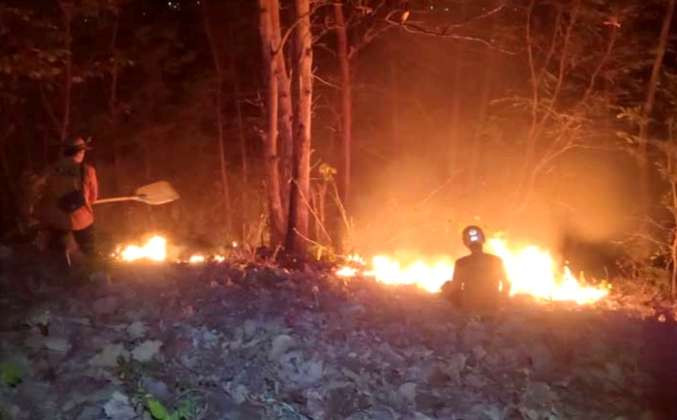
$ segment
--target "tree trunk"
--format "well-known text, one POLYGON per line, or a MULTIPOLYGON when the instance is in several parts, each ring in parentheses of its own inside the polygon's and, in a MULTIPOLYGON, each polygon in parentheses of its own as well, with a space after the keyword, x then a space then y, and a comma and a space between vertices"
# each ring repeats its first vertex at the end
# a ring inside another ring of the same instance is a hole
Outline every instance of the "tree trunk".
MULTIPOLYGON (((236 62, 236 53, 233 48, 229 48, 229 59, 230 71, 233 83, 233 97, 236 114, 239 143, 240 150, 242 187, 240 197, 240 211, 242 215, 249 214, 248 201, 249 175, 248 164, 248 156, 245 132, 242 110, 240 99, 241 95, 239 73, 236 62)), ((241 241, 245 242, 246 235, 245 219, 243 215, 240 221, 241 229, 241 241)), ((234 44, 235 36, 231 27, 229 34, 231 44, 234 44)))
POLYGON ((110 124, 112 136, 111 139, 111 154, 113 170, 113 178, 110 184, 113 188, 113 195, 120 194, 119 176, 123 173, 120 169, 120 162, 118 154, 118 145, 116 129, 117 127, 118 106, 117 102, 118 80, 118 68, 117 45, 119 26, 119 10, 114 10, 114 22, 111 39, 111 56, 112 60, 111 75, 111 81, 109 101, 110 124))
POLYGON ((63 111, 61 125, 60 139, 62 143, 67 139, 70 120, 71 104, 72 78, 72 25, 73 5, 65 1, 60 1, 59 5, 61 9, 65 33, 64 47, 67 52, 67 55, 64 72, 63 101, 63 111))
POLYGON ((264 140, 263 151, 264 166, 267 190, 267 198, 270 216, 270 226, 271 246, 281 245, 283 241, 285 228, 284 214, 280 194, 280 185, 277 149, 278 128, 277 124, 278 114, 278 81, 275 70, 276 66, 273 54, 273 48, 274 44, 271 39, 271 13, 274 8, 270 5, 277 0, 259 0, 260 16, 259 28, 262 44, 263 63, 267 82, 267 96, 268 130, 264 140))
POLYGON ((226 230, 230 235, 232 233, 231 210, 231 205, 225 156, 223 112, 223 68, 222 63, 209 20, 209 14, 207 8, 207 0, 203 0, 202 4, 203 20, 208 41, 211 51, 216 74, 216 116, 218 139, 218 150, 220 171, 223 199, 223 213, 226 230))
MULTIPOLYGON (((273 50, 275 65, 275 73, 278 80, 279 106, 279 162, 281 177, 279 186, 281 199, 284 211, 286 212, 289 207, 290 183, 292 176, 292 171, 294 147, 293 116, 294 118, 291 82, 285 59, 283 40, 281 35, 280 12, 279 0, 271 0, 271 15, 271 43, 273 50)), ((285 213, 285 217, 289 216, 285 213)))
POLYGON ((289 227, 287 233, 287 246, 289 251, 295 253, 305 253, 306 244, 305 240, 308 236, 308 228, 310 181, 311 114, 312 102, 312 40, 310 24, 310 0, 296 0, 296 16, 299 21, 296 30, 296 43, 299 59, 297 72, 298 76, 298 99, 297 116, 298 126, 295 132, 293 162, 293 177, 290 201, 289 227))
POLYGON ((469 180, 468 185, 471 190, 477 191, 480 187, 480 182, 479 177, 482 171, 480 171, 480 158, 482 155, 482 145, 480 137, 480 127, 483 127, 486 123, 487 114, 493 86, 493 74, 492 70, 494 66, 494 54, 490 51, 486 51, 485 66, 483 71, 482 84, 480 90, 480 101, 477 116, 477 124, 471 135, 471 140, 469 158, 469 180))
MULTIPOLYGON (((651 192, 651 167, 648 161, 648 153, 647 140, 649 128, 649 121, 653 109, 657 87, 669 37, 671 25, 675 7, 675 0, 669 0, 667 6, 658 43, 656 56, 654 61, 651 75, 647 89, 647 95, 642 110, 642 121, 640 122, 639 135, 640 196, 642 209, 648 216, 649 210, 649 204, 651 192)), ((645 225, 642 230, 648 230, 645 225)))
MULTIPOLYGON (((461 131, 460 128, 461 98, 460 85, 461 87, 461 59, 460 48, 456 48, 454 52, 454 61, 452 75, 452 103, 449 112, 449 134, 450 140, 448 146, 448 169, 447 176, 451 176, 457 171, 459 162, 459 157, 462 152, 461 149, 465 145, 459 139, 461 131)), ((455 193, 459 193, 456 189, 455 193)))
MULTIPOLYGON (((341 109, 340 140, 340 158, 338 168, 338 173, 339 177, 338 184, 341 200, 345 209, 349 212, 350 206, 351 154, 352 132, 352 91, 349 56, 348 45, 347 30, 343 10, 343 2, 334 4, 335 20, 336 20, 337 50, 340 67, 341 79, 341 109)), ((337 243, 339 251, 343 250, 346 237, 345 232, 348 226, 339 225, 343 227, 340 228, 337 243)))

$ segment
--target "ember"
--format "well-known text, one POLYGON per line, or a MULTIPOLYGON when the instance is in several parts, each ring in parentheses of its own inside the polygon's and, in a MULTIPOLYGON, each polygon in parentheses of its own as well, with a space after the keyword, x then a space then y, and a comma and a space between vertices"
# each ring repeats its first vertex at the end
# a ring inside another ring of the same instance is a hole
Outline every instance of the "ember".
MULTIPOLYGON (((519 247, 509 247, 506 240, 498 237, 493 237, 488 241, 487 246, 489 252, 499 256, 503 259, 511 286, 511 295, 521 294, 530 295, 539 299, 555 301, 572 301, 579 304, 594 303, 609 294, 608 288, 583 285, 565 265, 560 271, 549 252, 534 245, 519 247)), ((349 264, 337 270, 336 275, 343 277, 353 277, 359 274, 373 278, 382 283, 396 285, 415 285, 432 293, 439 292, 443 284, 453 278, 453 261, 448 258, 439 258, 435 260, 418 259, 408 264, 401 263, 397 258, 384 255, 377 255, 372 258, 370 268, 356 268, 361 259, 351 256, 349 260, 349 264)))

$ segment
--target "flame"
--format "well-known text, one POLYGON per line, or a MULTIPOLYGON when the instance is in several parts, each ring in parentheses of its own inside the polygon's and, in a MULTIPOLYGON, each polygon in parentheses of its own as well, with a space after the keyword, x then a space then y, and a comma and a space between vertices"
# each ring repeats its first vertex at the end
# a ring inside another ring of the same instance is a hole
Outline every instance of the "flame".
POLYGON ((609 289, 602 287, 587 286, 580 283, 566 265, 561 272, 557 270, 554 260, 549 252, 533 245, 515 250, 511 250, 504 239, 498 238, 493 238, 488 241, 488 249, 503 259, 508 278, 511 284, 511 295, 520 294, 526 294, 543 299, 557 301, 574 301, 580 304, 592 303, 608 295, 609 289))
MULTIPOLYGON (((498 237, 492 237, 487 244, 488 251, 502 258, 511 287, 511 295, 524 294, 545 300, 560 301, 571 301, 581 304, 592 303, 601 299, 609 293, 609 288, 584 285, 572 274, 568 267, 558 270, 554 259, 548 251, 533 245, 521 247, 509 247, 506 240, 498 237)), ((443 284, 453 278, 453 262, 447 258, 440 258, 436 260, 417 259, 410 263, 404 264, 394 257, 382 255, 372 257, 370 268, 362 271, 355 267, 354 261, 364 261, 354 257, 349 258, 349 264, 340 268, 335 274, 344 277, 353 277, 359 274, 372 277, 385 284, 402 285, 415 285, 432 293, 439 292, 443 284)))
POLYGON ((344 266, 342 267, 341 267, 335 272, 337 276, 342 277, 353 277, 357 275, 359 271, 358 269, 353 267, 348 266, 344 266))
POLYGON ((205 256, 203 255, 197 254, 193 254, 195 255, 191 255, 188 261, 188 263, 193 264, 200 264, 205 262, 206 260, 205 256))
POLYGON ((148 260, 158 262, 165 261, 167 252, 166 251, 167 242, 165 238, 159 235, 155 235, 148 239, 145 244, 140 246, 135 244, 127 245, 123 247, 119 247, 115 255, 119 257, 122 261, 131 262, 139 260, 148 260))
POLYGON ((383 255, 377 255, 372 258, 371 270, 365 272, 365 275, 372 276, 378 280, 385 283, 401 285, 416 285, 430 292, 435 292, 439 291, 444 283, 452 278, 453 272, 453 263, 447 259, 442 259, 428 263, 422 260, 418 260, 404 266, 398 261, 391 257, 383 255))

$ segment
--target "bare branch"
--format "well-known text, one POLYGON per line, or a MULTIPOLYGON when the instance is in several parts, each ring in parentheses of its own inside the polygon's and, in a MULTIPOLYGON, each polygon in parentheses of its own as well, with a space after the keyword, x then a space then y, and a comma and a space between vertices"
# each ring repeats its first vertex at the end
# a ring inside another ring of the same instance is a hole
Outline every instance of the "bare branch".
POLYGON ((449 32, 449 27, 442 30, 431 30, 412 23, 402 23, 392 20, 391 14, 384 20, 389 24, 401 28, 407 32, 415 34, 419 34, 433 37, 451 39, 467 41, 479 43, 489 48, 511 55, 515 55, 516 52, 503 49, 482 38, 454 33, 449 32))

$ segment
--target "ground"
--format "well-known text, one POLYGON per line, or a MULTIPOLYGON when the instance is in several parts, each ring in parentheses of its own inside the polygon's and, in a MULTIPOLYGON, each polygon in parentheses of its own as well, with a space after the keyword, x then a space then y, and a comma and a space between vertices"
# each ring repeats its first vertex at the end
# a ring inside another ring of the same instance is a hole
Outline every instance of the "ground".
MULTIPOLYGON (((538 304, 517 298, 495 319, 479 319, 459 312, 438 296, 412 288, 383 286, 367 279, 341 280, 325 270, 288 271, 263 264, 225 263, 195 267, 183 265, 117 266, 108 273, 96 273, 88 284, 76 286, 61 284, 42 285, 29 303, 11 292, 0 298, 0 419, 147 419, 154 418, 235 419, 675 419, 677 364, 674 353, 677 337, 674 320, 648 309, 608 302, 597 306, 538 304)), ((6 287, 25 277, 6 268, 1 275, 6 287)))

